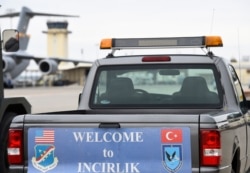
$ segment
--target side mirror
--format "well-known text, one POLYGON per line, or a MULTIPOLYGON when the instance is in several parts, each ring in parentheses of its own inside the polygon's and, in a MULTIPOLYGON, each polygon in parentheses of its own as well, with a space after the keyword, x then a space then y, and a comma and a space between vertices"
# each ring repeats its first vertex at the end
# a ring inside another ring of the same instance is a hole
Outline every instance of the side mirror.
POLYGON ((15 52, 19 50, 19 34, 17 30, 11 29, 7 29, 9 30, 4 30, 3 33, 3 46, 2 46, 4 51, 9 52, 15 52))

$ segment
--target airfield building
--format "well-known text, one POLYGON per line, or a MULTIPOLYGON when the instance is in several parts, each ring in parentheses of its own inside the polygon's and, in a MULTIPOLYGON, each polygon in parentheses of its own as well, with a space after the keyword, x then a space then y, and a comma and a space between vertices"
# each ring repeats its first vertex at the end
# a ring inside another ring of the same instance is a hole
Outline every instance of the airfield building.
MULTIPOLYGON (((47 52, 49 57, 68 58, 68 34, 73 33, 70 31, 68 31, 68 22, 66 21, 48 21, 47 24, 48 29, 47 31, 43 31, 43 33, 47 34, 47 52)), ((60 82, 65 81, 79 84, 80 85, 84 85, 87 75, 92 64, 88 63, 84 64, 82 63, 76 66, 75 66, 71 63, 60 63, 59 67, 59 74, 56 75, 58 76, 53 76, 53 80, 60 80, 60 82)))

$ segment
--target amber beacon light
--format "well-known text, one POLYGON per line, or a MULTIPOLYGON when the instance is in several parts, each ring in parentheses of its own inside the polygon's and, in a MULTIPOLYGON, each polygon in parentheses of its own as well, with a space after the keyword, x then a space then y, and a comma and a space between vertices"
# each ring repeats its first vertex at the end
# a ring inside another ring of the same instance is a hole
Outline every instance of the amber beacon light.
POLYGON ((105 39, 101 40, 100 49, 111 49, 115 50, 124 49, 138 49, 159 48, 199 48, 218 47, 222 47, 223 45, 222 40, 220 36, 199 36, 195 37, 170 37, 150 38, 113 38, 105 39))

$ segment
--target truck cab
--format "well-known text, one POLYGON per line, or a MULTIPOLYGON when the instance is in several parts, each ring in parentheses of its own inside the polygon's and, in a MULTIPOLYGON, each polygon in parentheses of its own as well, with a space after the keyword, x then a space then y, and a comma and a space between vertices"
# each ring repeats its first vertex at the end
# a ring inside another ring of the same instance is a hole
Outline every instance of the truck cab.
POLYGON ((84 90, 81 103, 78 109, 88 110, 105 113, 140 114, 141 121, 146 121, 146 116, 155 116, 154 121, 161 122, 167 122, 165 126, 173 128, 187 126, 190 130, 190 143, 192 159, 192 172, 201 172, 212 171, 215 166, 217 171, 223 171, 219 169, 231 170, 235 172, 242 172, 249 167, 249 162, 248 158, 250 145, 248 141, 249 131, 249 101, 246 100, 240 81, 234 69, 226 59, 221 57, 216 56, 209 50, 215 47, 219 47, 223 45, 219 37, 212 37, 163 38, 113 39, 104 39, 101 43, 101 48, 106 49, 111 49, 112 51, 106 58, 98 60, 94 63, 84 90), (203 47, 208 50, 206 55, 188 54, 156 54, 115 56, 116 51, 127 49, 151 49, 156 47, 160 48, 164 47, 169 48, 182 48, 203 47), (247 166, 238 166, 243 163, 247 166), (242 143, 238 141, 242 138, 242 143))

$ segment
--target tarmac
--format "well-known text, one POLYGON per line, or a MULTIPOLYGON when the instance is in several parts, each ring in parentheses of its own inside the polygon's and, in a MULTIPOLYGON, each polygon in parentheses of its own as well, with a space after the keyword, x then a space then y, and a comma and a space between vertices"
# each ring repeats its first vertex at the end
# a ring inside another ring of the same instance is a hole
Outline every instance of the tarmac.
POLYGON ((18 97, 24 97, 28 100, 32 107, 31 106, 32 112, 30 113, 39 113, 48 112, 61 111, 72 110, 76 110, 78 106, 78 101, 79 95, 82 91, 84 87, 79 85, 75 84, 73 85, 66 86, 48 87, 43 86, 41 87, 31 87, 8 89, 4 89, 4 96, 5 98, 18 97))

